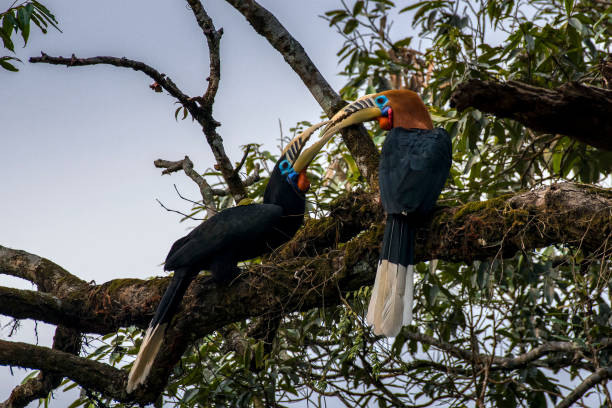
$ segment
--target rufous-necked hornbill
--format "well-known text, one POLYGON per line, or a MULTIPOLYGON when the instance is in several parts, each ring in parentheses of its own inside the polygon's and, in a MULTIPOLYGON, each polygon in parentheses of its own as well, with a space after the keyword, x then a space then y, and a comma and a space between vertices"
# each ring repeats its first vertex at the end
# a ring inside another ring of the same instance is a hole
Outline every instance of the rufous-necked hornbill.
POLYGON ((172 245, 165 262, 164 269, 175 272, 148 327, 139 352, 128 377, 127 391, 131 392, 146 380, 163 340, 166 329, 191 281, 203 270, 209 270, 217 283, 228 284, 239 274, 238 262, 254 258, 269 252, 291 239, 303 222, 305 209, 305 194, 310 186, 306 171, 308 166, 322 145, 301 151, 314 131, 327 122, 323 122, 312 126, 293 139, 283 151, 270 176, 264 195, 263 204, 252 204, 233 207, 222 211, 208 219, 172 245))
POLYGON ((339 130, 350 125, 376 119, 383 130, 389 130, 382 148, 379 171, 379 185, 382 204, 387 214, 387 219, 377 272, 366 319, 373 326, 375 334, 394 336, 398 334, 402 326, 410 324, 412 320, 415 228, 421 224, 432 210, 449 174, 452 158, 450 137, 444 129, 434 128, 428 111, 418 94, 409 90, 390 90, 361 97, 341 110, 329 122, 317 144, 324 144, 339 130))

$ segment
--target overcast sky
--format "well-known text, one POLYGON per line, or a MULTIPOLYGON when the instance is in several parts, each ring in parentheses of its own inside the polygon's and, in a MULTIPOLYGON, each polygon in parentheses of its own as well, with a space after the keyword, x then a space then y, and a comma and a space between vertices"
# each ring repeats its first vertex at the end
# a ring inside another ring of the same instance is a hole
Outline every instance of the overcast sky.
MULTIPOLYGON (((186 210, 190 206, 176 196, 172 185, 176 183, 184 194, 197 200, 198 188, 181 173, 162 177, 152 163, 156 159, 179 160, 187 153, 201 172, 214 163, 200 127, 190 120, 175 122, 174 111, 177 106, 171 96, 150 91, 151 79, 134 70, 100 65, 74 68, 28 63, 27 59, 43 51, 50 55, 85 57, 107 55, 141 60, 169 76, 188 95, 201 95, 207 86, 208 56, 206 41, 185 2, 156 0, 106 1, 76 1, 44 0, 44 4, 57 16, 62 33, 52 30, 45 36, 33 27, 27 48, 21 49, 23 41, 16 39, 17 55, 24 61, 18 74, 0 70, 0 164, 1 168, 0 245, 23 250, 48 258, 83 279, 100 283, 116 278, 130 277, 143 278, 163 274, 161 264, 171 244, 194 224, 179 223, 179 215, 164 211, 154 199, 158 198, 169 207, 186 210)), ((222 0, 203 2, 217 27, 224 27, 221 49, 222 76, 213 114, 223 125, 218 129, 232 162, 241 159, 239 146, 250 142, 263 142, 268 150, 276 149, 280 118, 286 133, 298 120, 317 121, 321 110, 304 85, 267 41, 255 33, 242 16, 222 0)), ((342 84, 335 54, 343 41, 318 15, 338 4, 330 0, 286 1, 260 1, 275 14, 303 46, 335 90, 342 84)), ((6 399, 12 387, 24 377, 25 371, 0 369, 0 401, 6 399)), ((32 325, 24 324, 20 334, 10 340, 34 341, 32 325)), ((51 346, 52 329, 39 326, 39 344, 51 346)), ((29 284, 0 275, 0 285, 31 288, 29 284)), ((53 406, 64 407, 69 399, 56 392, 58 399, 53 406)), ((6 10, 12 1, 0 0, 0 10, 6 10)), ((7 339, 7 328, 0 331, 0 338, 7 339)))

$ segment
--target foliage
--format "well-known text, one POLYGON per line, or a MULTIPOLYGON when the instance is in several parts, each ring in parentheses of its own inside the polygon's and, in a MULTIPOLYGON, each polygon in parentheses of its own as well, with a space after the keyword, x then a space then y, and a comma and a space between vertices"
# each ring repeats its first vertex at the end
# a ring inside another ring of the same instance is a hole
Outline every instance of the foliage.
MULTIPOLYGON (((5 11, 0 14, 1 25, 0 28, 0 37, 2 40, 4 48, 15 54, 14 43, 12 38, 13 34, 21 33, 24 43, 24 47, 26 46, 29 38, 31 23, 32 22, 46 35, 49 25, 60 31, 55 16, 42 4, 35 0, 28 0, 16 5, 14 4, 5 11)), ((6 70, 14 72, 19 70, 10 61, 16 61, 21 62, 18 58, 11 56, 0 56, 0 66, 6 70)))
MULTIPOLYGON (((523 251, 506 260, 500 256, 466 265, 443 262, 418 265, 414 323, 394 339, 376 338, 364 322, 370 289, 366 287, 346 297, 343 306, 323 308, 283 316, 272 344, 248 336, 267 317, 235 324, 198 341, 178 365, 163 396, 166 404, 180 406, 260 406, 308 400, 314 406, 325 406, 325 398, 334 398, 348 406, 389 406, 438 404, 452 406, 544 407, 555 403, 586 371, 610 364, 612 353, 601 345, 611 336, 610 261, 603 253, 586 253, 579 248, 559 245, 531 252, 523 251), (512 369, 490 369, 420 339, 417 334, 429 335, 454 349, 513 358, 549 341, 564 341, 579 346, 578 360, 569 362, 556 355, 512 369), (241 353, 228 338, 243 338, 241 353)), ((600 63, 611 53, 612 7, 605 2, 587 0, 541 1, 423 1, 401 8, 389 0, 359 0, 327 12, 324 17, 346 41, 337 54, 347 81, 340 93, 346 99, 392 87, 406 87, 419 92, 430 107, 435 124, 447 128, 453 139, 454 165, 440 204, 480 200, 560 180, 609 184, 612 158, 609 154, 560 135, 538 134, 511 120, 501 119, 471 109, 460 113, 448 107, 449 97, 458 84, 470 78, 516 80, 551 88, 570 80, 601 86, 600 63)), ((367 188, 346 148, 337 141, 311 168, 312 217, 325 216, 326 205, 346 189, 367 188)), ((102 341, 110 341, 90 355, 128 367, 140 341, 140 332, 130 328, 102 341)), ((259 145, 251 145, 243 169, 250 176, 258 166, 268 172, 277 157, 259 145)), ((265 177, 249 188, 250 199, 260 200, 266 183, 265 177)), ((370 132, 378 146, 384 141, 384 133, 373 127, 370 132)), ((85 394, 76 405, 89 406, 97 397, 85 394)), ((219 209, 232 205, 226 195, 216 197, 219 209)), ((293 136, 309 123, 302 122, 290 130, 293 136)), ((604 390, 600 403, 609 403, 609 395, 604 390)), ((212 169, 204 175, 219 178, 219 174, 212 169)), ((191 217, 204 209, 195 205, 191 217)))

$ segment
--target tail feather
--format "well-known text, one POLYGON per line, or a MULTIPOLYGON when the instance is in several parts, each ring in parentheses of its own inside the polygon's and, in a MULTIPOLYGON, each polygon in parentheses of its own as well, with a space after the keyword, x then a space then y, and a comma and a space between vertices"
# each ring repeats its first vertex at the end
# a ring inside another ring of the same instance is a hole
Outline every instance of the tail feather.
POLYGON ((177 270, 162 298, 154 316, 150 323, 145 335, 136 359, 130 371, 126 388, 129 394, 146 381, 163 341, 166 329, 191 281, 196 276, 185 270, 177 270))
POLYGON ((413 274, 414 232, 406 216, 395 214, 389 214, 387 221, 379 265, 368 309, 367 320, 373 327, 374 333, 378 335, 382 334, 389 337, 396 336, 403 325, 411 324, 412 318, 413 294, 413 274))

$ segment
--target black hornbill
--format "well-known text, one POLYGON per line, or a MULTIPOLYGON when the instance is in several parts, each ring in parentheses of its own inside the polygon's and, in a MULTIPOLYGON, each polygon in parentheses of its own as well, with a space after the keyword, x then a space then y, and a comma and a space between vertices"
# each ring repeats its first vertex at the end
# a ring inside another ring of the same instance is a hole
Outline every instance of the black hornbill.
POLYGON ((314 131, 327 122, 323 122, 312 126, 293 139, 283 151, 270 176, 264 195, 263 204, 252 204, 233 207, 222 211, 208 219, 172 245, 165 262, 164 269, 168 271, 174 271, 173 277, 161 300, 153 318, 148 327, 139 352, 128 377, 127 391, 131 392, 146 380, 162 342, 166 328, 174 315, 180 302, 190 283, 202 270, 209 270, 217 283, 229 284, 239 273, 238 262, 250 259, 269 252, 291 239, 303 222, 305 207, 305 194, 310 185, 306 172, 308 166, 322 145, 317 145, 303 151, 302 149, 314 131))
POLYGON ((361 97, 337 113, 329 122, 319 143, 323 144, 342 128, 365 121, 377 119, 382 129, 389 130, 382 148, 379 171, 379 184, 382 204, 387 214, 387 219, 377 272, 366 320, 373 325, 375 334, 394 336, 398 334, 402 326, 410 324, 412 319, 415 228, 421 224, 432 210, 449 174, 452 158, 450 137, 443 128, 434 129, 430 116, 422 100, 416 93, 409 90, 391 90, 361 97))

